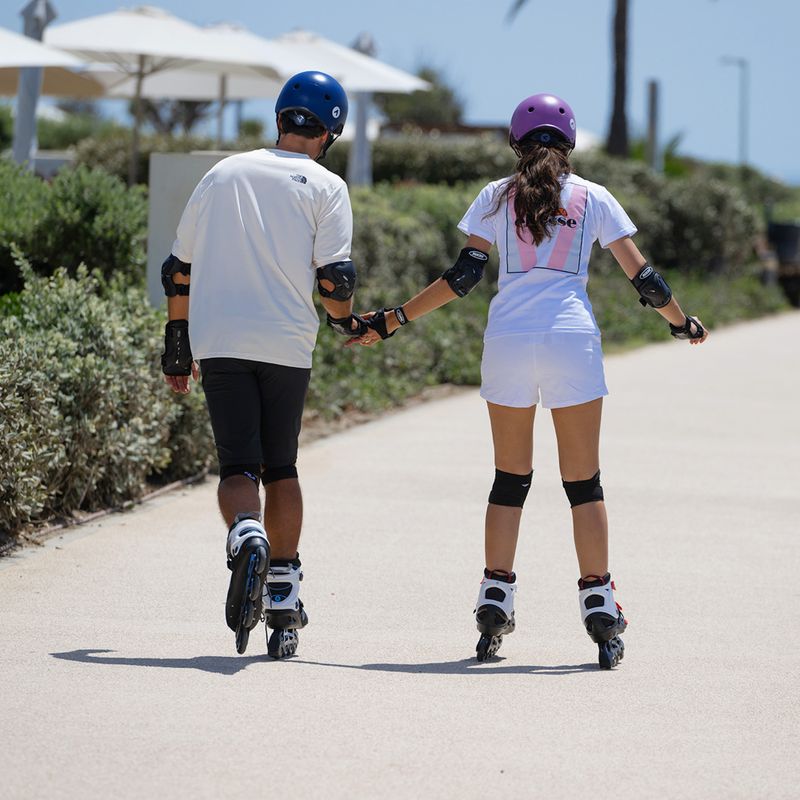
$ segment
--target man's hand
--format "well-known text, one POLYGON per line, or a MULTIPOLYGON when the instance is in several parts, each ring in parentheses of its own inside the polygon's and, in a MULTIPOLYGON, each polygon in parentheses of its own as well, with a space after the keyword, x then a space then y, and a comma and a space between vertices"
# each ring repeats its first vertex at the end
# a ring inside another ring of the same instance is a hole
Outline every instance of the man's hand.
POLYGON ((189 375, 197 381, 198 371, 197 366, 193 359, 188 334, 188 321, 184 319, 175 319, 168 322, 165 328, 165 344, 161 359, 162 371, 165 376, 165 382, 176 392, 185 394, 189 392, 189 375))
POLYGON ((333 317, 327 313, 327 325, 339 334, 350 337, 359 337, 368 331, 368 326, 365 320, 360 316, 351 313, 349 316, 340 318, 333 317))
MULTIPOLYGON (((190 385, 189 376, 164 375, 164 381, 175 393, 188 394, 190 391, 190 385)), ((193 361, 191 365, 191 377, 197 382, 199 374, 197 363, 193 361)))

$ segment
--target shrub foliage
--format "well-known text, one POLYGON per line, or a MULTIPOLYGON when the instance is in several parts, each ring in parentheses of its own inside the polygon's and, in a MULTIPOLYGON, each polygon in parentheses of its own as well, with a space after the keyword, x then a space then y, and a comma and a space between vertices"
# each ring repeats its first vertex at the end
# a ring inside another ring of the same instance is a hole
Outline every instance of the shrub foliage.
MULTIPOLYGON (((200 386, 187 397, 176 397, 164 386, 159 369, 164 313, 148 307, 143 288, 145 205, 143 189, 127 190, 116 177, 84 166, 62 173, 50 186, 0 161, 0 280, 7 293, 0 296, 0 531, 11 532, 42 519, 121 503, 142 493, 148 478, 173 479, 196 473, 209 463, 214 448, 200 386)), ((592 154, 576 158, 576 172, 611 188, 641 230, 636 242, 651 260, 664 269, 686 312, 699 314, 708 326, 766 313, 784 305, 777 291, 763 286, 745 267, 762 228, 760 216, 737 183, 709 175, 667 180, 639 164, 592 154)), ((352 192, 355 223, 353 254, 360 276, 356 307, 363 311, 404 302, 450 265, 464 242, 455 225, 486 180, 503 174, 509 166, 506 147, 482 175, 468 172, 469 158, 437 168, 418 160, 408 173, 401 160, 419 155, 398 148, 391 171, 394 178, 446 175, 453 184, 388 183, 352 192)), ((484 280, 470 295, 403 329, 390 341, 371 348, 343 349, 343 340, 323 326, 318 339, 308 403, 309 413, 333 417, 351 409, 371 411, 389 407, 430 385, 442 383, 478 384, 485 316, 496 284, 496 261, 491 260, 484 280)), ((654 311, 641 309, 626 278, 599 247, 593 256, 589 291, 606 343, 616 345, 668 338, 666 326, 654 311)))
POLYGON ((0 320, 0 530, 12 532, 29 521, 101 507, 114 506, 141 495, 149 475, 179 477, 195 473, 207 465, 210 455, 210 431, 201 395, 171 398, 157 368, 162 338, 162 316, 148 308, 144 292, 138 288, 108 287, 101 294, 98 279, 81 266, 72 279, 63 268, 48 277, 37 276, 26 262, 19 260, 25 281, 17 311, 0 320), (184 435, 188 423, 194 434, 191 438, 184 435))
POLYGON ((21 287, 21 277, 12 250, 15 245, 24 253, 37 273, 48 275, 62 265, 73 275, 80 263, 86 263, 99 270, 108 278, 119 276, 131 284, 140 283, 144 278, 147 207, 145 190, 141 188, 130 190, 118 179, 102 170, 84 167, 62 170, 50 184, 44 183, 29 172, 0 158, 0 292, 15 291, 21 287))

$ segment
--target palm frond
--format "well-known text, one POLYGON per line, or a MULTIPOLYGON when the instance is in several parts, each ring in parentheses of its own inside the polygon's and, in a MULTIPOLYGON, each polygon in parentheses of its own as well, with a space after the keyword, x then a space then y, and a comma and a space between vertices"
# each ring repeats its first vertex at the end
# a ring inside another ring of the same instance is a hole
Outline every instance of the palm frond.
POLYGON ((508 13, 506 18, 508 22, 511 22, 522 8, 525 4, 526 6, 527 0, 514 0, 514 1, 508 13))

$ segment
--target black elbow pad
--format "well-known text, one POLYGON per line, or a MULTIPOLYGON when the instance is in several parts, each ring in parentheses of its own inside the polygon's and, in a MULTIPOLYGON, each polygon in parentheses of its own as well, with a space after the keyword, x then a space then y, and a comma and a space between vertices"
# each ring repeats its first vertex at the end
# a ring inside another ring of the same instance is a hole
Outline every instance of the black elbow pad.
POLYGON ((671 289, 661 275, 646 263, 631 281, 640 295, 640 303, 644 306, 650 305, 654 308, 660 308, 667 305, 672 297, 671 289))
POLYGON ((454 293, 460 297, 466 296, 481 280, 488 258, 488 254, 474 248, 463 248, 458 258, 454 265, 447 270, 442 276, 454 293))
POLYGON ((316 270, 318 290, 322 297, 342 301, 350 299, 353 295, 356 285, 356 271, 352 260, 347 260, 326 265, 316 270), (325 280, 333 284, 333 289, 327 289, 320 281, 325 280))
POLYGON ((177 273, 189 276, 191 272, 191 264, 182 261, 175 256, 170 254, 168 258, 163 262, 161 272, 161 278, 166 297, 183 296, 188 296, 190 287, 186 284, 176 284, 172 276, 177 273))

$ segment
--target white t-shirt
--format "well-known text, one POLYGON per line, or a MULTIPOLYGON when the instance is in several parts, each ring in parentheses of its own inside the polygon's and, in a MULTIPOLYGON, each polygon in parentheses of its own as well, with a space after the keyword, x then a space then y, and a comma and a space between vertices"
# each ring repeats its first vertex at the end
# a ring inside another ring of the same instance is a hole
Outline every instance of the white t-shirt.
POLYGON ((346 183, 307 156, 279 150, 258 150, 225 158, 213 167, 195 188, 181 219, 172 252, 179 259, 192 264, 189 321, 190 340, 194 358, 230 357, 304 368, 310 368, 319 322, 313 299, 315 268, 349 258, 352 238, 352 213, 346 183))
POLYGON ((637 230, 618 202, 604 187, 571 174, 563 179, 561 197, 562 214, 556 219, 553 234, 536 247, 526 229, 521 239, 517 234, 513 198, 504 202, 496 213, 492 213, 497 195, 509 179, 505 178, 488 184, 479 194, 457 226, 468 235, 473 234, 497 244, 499 252, 498 292, 491 302, 485 338, 516 333, 536 333, 553 331, 599 333, 587 294, 589 256, 595 239, 604 247, 623 237, 634 234, 637 230))

